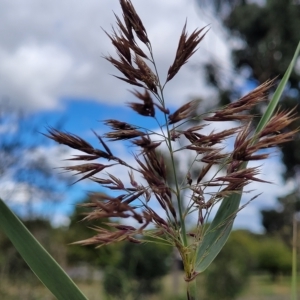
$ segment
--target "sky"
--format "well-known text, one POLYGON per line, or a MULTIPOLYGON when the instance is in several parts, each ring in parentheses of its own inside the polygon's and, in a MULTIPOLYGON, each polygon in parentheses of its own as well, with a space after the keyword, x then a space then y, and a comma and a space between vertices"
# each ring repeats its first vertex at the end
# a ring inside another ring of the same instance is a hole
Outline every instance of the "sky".
MULTIPOLYGON (((120 16, 121 13, 118 0, 85 1, 29 0, 2 0, 0 15, 2 25, 0 31, 0 100, 27 113, 28 122, 34 118, 39 119, 42 127, 53 126, 62 119, 63 129, 76 134, 97 145, 97 141, 93 135, 91 128, 100 134, 106 130, 100 120, 122 118, 123 121, 132 122, 157 130, 156 124, 151 120, 138 117, 125 104, 134 100, 129 86, 110 75, 121 75, 102 56, 115 53, 112 45, 102 29, 110 32, 115 20, 113 12, 120 16)), ((230 56, 230 48, 234 42, 229 41, 225 31, 210 11, 201 6, 197 6, 194 0, 161 0, 142 1, 132 0, 134 5, 146 28, 153 47, 154 54, 160 77, 164 79, 174 58, 179 37, 187 19, 187 29, 189 33, 198 28, 209 25, 209 30, 196 53, 167 86, 165 92, 166 101, 171 110, 196 97, 201 97, 208 106, 216 102, 216 93, 204 82, 205 74, 200 67, 205 62, 213 60, 217 64, 224 75, 224 82, 235 79, 238 86, 245 92, 250 88, 243 80, 243 75, 238 76, 231 63, 230 56)), ((262 230, 259 209, 274 207, 277 198, 292 187, 283 183, 280 175, 283 170, 278 152, 262 165, 262 176, 272 181, 273 185, 254 184, 250 187, 263 194, 239 213, 235 223, 236 227, 251 229, 258 232, 262 230)), ((60 205, 50 208, 47 204, 37 200, 35 209, 40 212, 51 211, 53 224, 66 223, 75 203, 83 198, 87 192, 96 186, 86 181, 71 187, 60 205)), ((63 160, 74 154, 75 150, 69 150, 62 155, 57 150, 59 146, 52 144, 40 148, 41 153, 46 151, 54 169, 64 164, 63 160)), ((124 144, 120 143, 112 149, 132 163, 132 148, 126 149, 124 144)), ((26 193, 21 188, 19 193, 9 200, 18 203, 26 200, 26 193)), ((0 184, 8 190, 17 189, 17 184, 9 177, 5 182, 0 184)), ((129 180, 125 170, 119 177, 129 180)))

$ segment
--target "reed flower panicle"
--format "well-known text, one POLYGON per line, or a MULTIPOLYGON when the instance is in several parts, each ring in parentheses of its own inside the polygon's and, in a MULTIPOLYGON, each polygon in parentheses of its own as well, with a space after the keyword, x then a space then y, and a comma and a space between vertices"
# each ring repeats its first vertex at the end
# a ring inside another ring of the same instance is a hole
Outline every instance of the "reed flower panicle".
MULTIPOLYGON (((174 61, 167 72, 165 82, 158 75, 151 44, 144 26, 133 5, 130 0, 119 0, 123 12, 122 19, 115 14, 117 27, 111 35, 105 31, 116 50, 117 57, 108 56, 104 57, 123 75, 116 77, 139 89, 131 91, 137 102, 127 102, 128 107, 134 110, 137 114, 155 119, 161 129, 161 134, 157 134, 145 128, 119 120, 107 119, 103 123, 112 130, 101 136, 95 133, 102 149, 97 149, 76 135, 50 128, 46 135, 57 142, 85 153, 71 158, 72 161, 85 161, 86 163, 63 168, 67 171, 74 171, 84 176, 77 180, 89 179, 112 191, 120 191, 119 195, 115 197, 100 193, 91 193, 89 204, 82 204, 91 210, 83 219, 90 220, 105 218, 133 218, 139 225, 135 227, 113 223, 106 223, 104 228, 94 228, 96 234, 92 237, 76 243, 87 245, 94 244, 98 247, 112 243, 126 240, 135 243, 144 243, 149 238, 177 247, 183 261, 186 281, 193 280, 197 274, 197 253, 205 235, 207 227, 203 226, 215 204, 232 195, 243 193, 243 188, 253 181, 268 182, 257 177, 260 167, 247 167, 247 162, 255 160, 259 161, 267 158, 270 154, 259 150, 277 146, 291 140, 296 131, 285 131, 286 127, 295 120, 295 112, 277 111, 262 131, 256 133, 252 127, 254 116, 250 112, 253 107, 268 100, 268 91, 274 84, 274 80, 269 80, 238 100, 214 111, 197 117, 203 121, 199 124, 188 127, 188 121, 195 118, 195 112, 199 103, 194 100, 183 105, 171 114, 164 97, 164 90, 168 82, 174 78, 181 68, 195 52, 207 32, 207 28, 196 29, 189 36, 185 24, 181 33, 174 61), (116 157, 104 139, 110 142, 128 140, 138 149, 134 155, 137 166, 128 165, 121 157, 116 157), (189 169, 196 166, 199 170, 196 176, 188 171, 182 184, 178 179, 180 171, 175 162, 176 157, 183 151, 194 159, 189 169), (235 121, 237 126, 229 129, 204 133, 203 129, 209 123, 235 121), (109 168, 116 165, 127 167, 130 185, 125 184, 115 175, 109 173, 109 168), (188 231, 186 219, 193 212, 198 212, 193 233, 188 231), (234 139, 233 150, 227 153, 224 144, 229 139, 234 139), (163 216, 155 211, 155 201, 164 212, 163 216), (158 123, 157 113, 164 114, 164 123, 158 123), (160 148, 163 144, 168 148, 167 153, 162 154, 160 148), (148 49, 148 54, 139 47, 140 42, 148 49), (211 178, 206 177, 212 170, 217 170, 211 178), (90 163, 98 159, 109 163, 90 163), (169 175, 175 179, 175 184, 170 184, 169 175), (178 139, 185 141, 178 147, 178 139), (147 184, 138 182, 141 177, 147 184), (171 163, 170 171, 166 156, 171 163)), ((238 210, 223 221, 232 223, 238 210)), ((208 247, 203 254, 208 255, 208 247)))

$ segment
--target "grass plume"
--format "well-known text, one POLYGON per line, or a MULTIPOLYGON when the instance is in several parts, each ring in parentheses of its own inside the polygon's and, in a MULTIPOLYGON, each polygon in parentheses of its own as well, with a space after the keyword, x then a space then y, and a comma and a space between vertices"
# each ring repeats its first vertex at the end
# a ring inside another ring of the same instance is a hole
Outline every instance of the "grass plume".
POLYGON ((296 132, 284 130, 296 117, 294 111, 277 111, 260 132, 255 132, 253 128, 253 116, 250 110, 255 106, 268 100, 268 92, 274 84, 273 80, 267 81, 246 95, 226 106, 201 116, 202 123, 189 126, 189 121, 194 119, 198 104, 196 100, 190 101, 171 113, 164 98, 164 90, 167 83, 173 79, 187 61, 196 51, 207 32, 204 28, 196 29, 188 36, 185 24, 181 33, 174 61, 167 72, 166 79, 163 85, 158 75, 151 44, 146 29, 130 0, 120 0, 122 11, 122 18, 115 15, 117 28, 110 34, 105 31, 116 50, 116 57, 110 56, 105 57, 122 75, 116 77, 134 87, 132 93, 138 102, 131 102, 126 105, 140 115, 156 119, 156 113, 164 114, 164 122, 158 124, 162 131, 159 135, 133 124, 129 124, 121 120, 108 119, 103 123, 111 129, 101 137, 95 132, 102 149, 97 149, 81 138, 73 134, 50 128, 46 135, 55 141, 83 152, 70 160, 83 161, 106 160, 110 164, 94 163, 86 163, 63 168, 67 171, 76 172, 83 175, 79 180, 90 179, 106 189, 120 191, 121 195, 114 197, 100 193, 91 194, 91 202, 85 205, 91 210, 83 219, 90 220, 105 218, 132 218, 138 223, 136 227, 111 223, 105 224, 105 228, 94 228, 96 235, 78 243, 85 245, 95 244, 97 247, 116 242, 127 240, 134 243, 141 243, 147 241, 147 237, 164 241, 178 249, 183 261, 187 281, 191 281, 197 275, 195 271, 197 249, 201 243, 207 227, 204 226, 213 207, 225 198, 234 195, 243 193, 243 189, 253 181, 268 182, 258 177, 259 167, 246 167, 249 161, 261 161, 268 158, 270 152, 260 151, 274 147, 291 140, 296 132), (129 140, 138 149, 134 155, 137 167, 128 164, 120 157, 114 156, 104 139, 110 141, 129 140), (189 171, 194 167, 198 168, 197 174, 187 171, 184 182, 179 181, 180 171, 176 163, 176 158, 183 151, 188 156, 193 157, 189 171), (203 130, 209 123, 234 121, 236 126, 229 129, 214 131, 208 134, 203 130), (129 187, 116 176, 108 172, 109 168, 116 165, 128 168, 129 187), (187 232, 187 218, 193 212, 197 212, 196 228, 195 232, 187 232), (225 146, 227 139, 234 139, 233 148, 230 152, 226 152, 225 146), (164 213, 164 217, 154 210, 152 204, 156 201, 164 213), (162 155, 161 146, 166 145, 168 153, 162 155), (142 50, 138 43, 143 44, 148 49, 148 53, 142 50), (211 178, 207 178, 210 171, 217 170, 211 178), (138 182, 137 178, 143 178, 147 185, 138 182), (170 176, 174 179, 174 183, 170 184, 170 176), (175 142, 182 141, 181 147, 175 142))

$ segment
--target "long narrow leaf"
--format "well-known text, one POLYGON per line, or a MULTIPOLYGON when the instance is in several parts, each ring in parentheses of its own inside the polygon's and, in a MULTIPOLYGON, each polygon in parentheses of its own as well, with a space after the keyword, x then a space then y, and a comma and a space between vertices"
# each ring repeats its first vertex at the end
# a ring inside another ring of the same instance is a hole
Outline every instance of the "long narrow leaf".
POLYGON ((287 70, 284 75, 275 92, 272 98, 272 100, 268 106, 266 111, 262 117, 256 129, 256 133, 260 132, 264 127, 270 119, 274 112, 282 94, 287 83, 291 73, 294 67, 300 52, 300 42, 299 42, 293 58, 287 70))
MULTIPOLYGON (((212 222, 204 235, 202 242, 197 250, 196 266, 195 271, 201 273, 209 266, 224 246, 230 234, 234 220, 239 208, 242 194, 242 190, 240 194, 233 194, 223 199, 223 200, 212 222)), ((293 69, 300 51, 300 43, 299 43, 292 60, 279 85, 278 86, 266 111, 262 117, 256 129, 256 133, 259 133, 264 127, 270 119, 276 107, 285 87, 291 73, 293 69)), ((244 169, 248 164, 244 164, 244 169)))
POLYGON ((196 266, 195 271, 200 273, 204 271, 211 263, 224 246, 230 234, 235 216, 239 208, 241 198, 241 194, 234 194, 230 196, 225 198, 224 198, 212 222, 204 235, 203 240, 198 249, 196 262, 196 266))
POLYGON ((27 229, 14 213, 10 210, 4 202, 0 198, 0 229, 6 234, 18 251, 28 265, 45 286, 47 287, 58 300, 87 300, 87 299, 71 279, 43 247, 39 243, 27 229))

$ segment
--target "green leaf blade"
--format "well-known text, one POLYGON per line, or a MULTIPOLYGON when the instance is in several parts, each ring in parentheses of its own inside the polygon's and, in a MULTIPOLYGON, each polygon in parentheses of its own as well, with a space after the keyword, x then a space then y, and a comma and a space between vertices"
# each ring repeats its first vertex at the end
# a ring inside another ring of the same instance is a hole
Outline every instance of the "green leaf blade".
POLYGON ((39 243, 27 229, 14 213, 10 210, 4 202, 0 198, 0 228, 6 234, 30 268, 41 281, 58 300, 87 300, 87 299, 71 279, 50 255, 39 243))
POLYGON ((229 237, 233 224, 234 220, 239 208, 241 198, 241 194, 233 194, 225 198, 224 198, 212 222, 207 230, 199 247, 197 252, 196 265, 195 271, 199 273, 203 272, 211 263, 222 249, 226 242, 229 237))
POLYGON ((279 84, 273 96, 271 101, 268 106, 266 111, 262 117, 256 129, 256 133, 259 133, 265 126, 272 116, 277 106, 281 96, 287 83, 293 69, 295 65, 300 52, 300 41, 295 52, 292 60, 282 79, 279 84))

